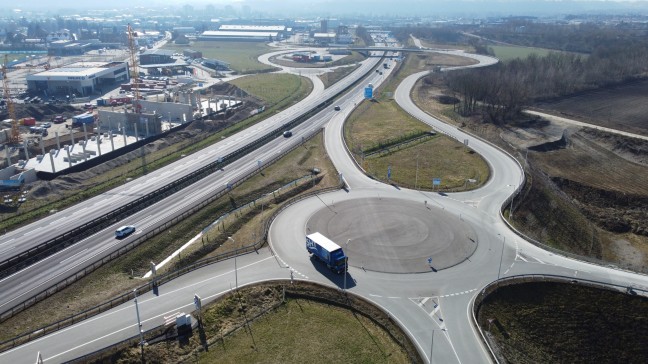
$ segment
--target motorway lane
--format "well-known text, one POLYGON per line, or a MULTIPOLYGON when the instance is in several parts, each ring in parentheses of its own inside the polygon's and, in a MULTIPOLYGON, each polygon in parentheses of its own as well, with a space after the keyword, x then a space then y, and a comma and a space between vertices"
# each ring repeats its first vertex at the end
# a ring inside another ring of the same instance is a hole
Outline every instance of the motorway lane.
MULTIPOLYGON (((234 182, 241 176, 256 170, 258 160, 265 161, 300 142, 302 136, 306 137, 320 129, 327 120, 326 116, 330 111, 326 110, 294 129, 294 136, 288 139, 280 137, 263 147, 250 153, 246 158, 238 160, 226 167, 223 172, 218 172, 169 197, 90 237, 60 252, 54 257, 44 260, 0 281, 0 288, 5 292, 0 299, 0 313, 21 300, 35 294, 49 283, 56 283, 55 279, 62 279, 92 262, 97 261, 126 244, 130 239, 125 239, 119 244, 115 244, 114 231, 119 225, 130 224, 136 225, 139 233, 152 230, 177 216, 201 202, 208 196, 224 189, 228 182, 234 182), (65 266, 58 263, 65 261, 65 266)), ((153 172, 146 176, 90 200, 90 206, 83 204, 60 212, 65 213, 72 211, 78 212, 83 216, 97 216, 108 210, 106 206, 116 206, 114 200, 125 201, 142 195, 153 186, 157 187, 170 182, 169 175, 176 177, 197 169, 236 149, 243 143, 250 143, 257 135, 266 133, 284 124, 287 117, 306 112, 320 103, 317 94, 330 95, 338 91, 341 86, 337 84, 325 90, 320 80, 312 75, 315 92, 293 107, 258 124, 251 129, 240 132, 196 154, 184 158, 169 166, 153 172)), ((359 75, 375 66, 377 59, 371 59, 353 73, 359 75)), ((49 217, 29 226, 51 223, 49 217)), ((360 93, 360 86, 356 86, 353 92, 360 93)), ((69 219, 81 220, 80 215, 69 219)), ((17 234, 25 229, 18 229, 17 234)))
MULTIPOLYGON (((478 230, 478 247, 469 260, 458 265, 438 272, 413 275, 392 275, 366 271, 352 267, 349 272, 348 285, 353 292, 361 294, 385 308, 399 321, 404 323, 423 355, 427 358, 428 345, 431 341, 431 332, 435 331, 434 359, 446 362, 485 362, 489 360, 484 351, 477 349, 483 346, 472 330, 469 319, 470 299, 485 284, 495 279, 499 274, 506 275, 517 273, 568 273, 575 267, 579 275, 589 274, 595 278, 635 284, 645 284, 645 277, 628 272, 608 269, 564 258, 544 251, 523 241, 508 230, 499 218, 499 212, 491 215, 492 204, 507 194, 503 188, 494 183, 495 178, 488 183, 491 187, 465 194, 462 199, 454 198, 459 194, 442 197, 435 194, 415 191, 397 190, 390 186, 379 185, 380 189, 374 189, 375 181, 363 186, 352 186, 350 193, 341 191, 323 195, 318 199, 310 199, 288 208, 273 225, 272 234, 273 247, 282 251, 276 257, 282 267, 286 261, 294 269, 299 277, 341 287, 343 279, 319 267, 308 259, 304 246, 305 223, 290 218, 296 215, 308 215, 310 210, 315 211, 322 208, 335 208, 335 201, 339 201, 352 194, 358 198, 391 194, 399 198, 424 199, 450 213, 461 216, 478 230), (420 301, 426 299, 436 299, 442 309, 431 315, 411 299, 420 301), (442 330, 439 317, 443 318, 447 331, 442 330), (501 255, 503 261, 501 273, 497 263, 501 255), (483 201, 489 195, 495 195, 488 204, 483 201), (468 197, 479 199, 479 203, 468 201, 468 197)), ((182 279, 193 280, 190 273, 182 279)), ((357 181, 368 181, 360 176, 357 181)), ((327 129, 327 144, 330 135, 327 129)))
POLYGON ((353 80, 375 66, 377 59, 370 59, 366 61, 346 79, 330 87, 325 90, 322 82, 314 75, 305 75, 313 81, 314 87, 313 92, 297 104, 261 122, 251 129, 244 130, 219 143, 189 157, 150 173, 144 178, 136 179, 99 196, 95 197, 84 202, 48 216, 36 222, 9 232, 0 237, 0 251, 3 259, 19 254, 35 246, 77 226, 95 219, 118 206, 124 205, 173 181, 175 177, 185 175, 200 168, 206 164, 214 161, 213 155, 224 155, 237 149, 240 144, 251 142, 259 136, 277 128, 288 120, 305 113, 321 103, 322 99, 334 94, 345 87, 353 80))

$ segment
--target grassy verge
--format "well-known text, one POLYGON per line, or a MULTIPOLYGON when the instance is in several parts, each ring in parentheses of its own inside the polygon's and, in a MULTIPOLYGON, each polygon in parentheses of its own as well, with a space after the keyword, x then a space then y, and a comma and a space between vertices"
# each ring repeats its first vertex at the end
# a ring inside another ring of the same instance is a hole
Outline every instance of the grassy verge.
MULTIPOLYGON (((521 196, 515 199, 514 217, 511 223, 519 230, 531 238, 564 251, 603 260, 629 269, 644 271, 648 268, 648 240, 644 234, 614 233, 602 230, 601 225, 619 223, 642 224, 642 209, 637 207, 645 197, 645 169, 614 154, 607 148, 602 148, 591 135, 583 137, 581 132, 569 133, 569 147, 549 152, 532 152, 528 153, 526 173, 527 182, 521 196), (563 180, 561 187, 554 180, 563 180), (579 188, 565 188, 577 184, 579 188)), ((526 149, 518 149, 510 141, 510 136, 520 132, 515 128, 503 129, 491 124, 483 123, 479 115, 464 117, 455 112, 453 106, 440 103, 438 96, 457 96, 447 91, 440 77, 434 75, 419 81, 412 95, 415 102, 421 109, 448 123, 467 130, 509 151, 521 161, 525 159, 526 149), (504 134, 509 137, 505 141, 504 134)), ((508 217, 508 209, 503 214, 508 217)), ((521 128, 522 134, 527 132, 521 128)))
MULTIPOLYGON (((409 358, 403 347, 411 345, 397 341, 402 338, 402 333, 391 325, 385 325, 385 314, 365 302, 354 300, 346 302, 339 292, 318 286, 298 282, 286 286, 276 283, 266 283, 240 289, 238 294, 227 294, 203 309, 201 326, 187 339, 165 341, 145 347, 145 356, 148 362, 163 363, 172 363, 189 361, 203 363, 256 363, 260 362, 277 363, 281 362, 294 363, 334 362, 355 363, 401 363, 416 362, 419 357, 409 358), (282 289, 286 290, 287 302, 282 301, 282 289), (302 291, 309 298, 292 298, 295 295, 303 297, 302 291), (316 302, 321 300, 335 304, 316 302)), ((102 355, 124 363, 139 362, 139 349, 130 347, 102 355)))
MULTIPOLYGON (((104 266, 65 289, 0 324, 0 342, 59 320, 99 304, 117 295, 129 291, 145 282, 141 279, 131 277, 131 271, 136 277, 145 274, 150 261, 158 262, 195 236, 203 229, 224 213, 231 210, 233 205, 247 202, 263 194, 270 193, 288 182, 308 174, 313 167, 319 168, 324 177, 313 187, 317 189, 337 185, 336 172, 323 148, 323 138, 320 134, 293 151, 257 175, 238 186, 228 195, 213 202, 189 218, 184 220, 134 249, 126 255, 104 266)), ((227 241, 227 236, 233 236, 238 246, 247 245, 260 235, 264 221, 280 204, 273 201, 264 206, 262 215, 259 208, 256 213, 245 217, 217 235, 213 235, 211 241, 206 244, 207 248, 214 248, 204 255, 215 255, 237 248, 230 243, 222 244, 227 241)), ((168 267, 173 267, 177 262, 189 263, 188 256, 193 260, 201 258, 193 252, 204 247, 198 242, 192 249, 186 251, 168 267)))
POLYGON ((276 56, 271 58, 272 62, 280 65, 288 67, 303 68, 325 68, 332 67, 355 64, 362 61, 367 58, 358 52, 352 51, 351 54, 332 62, 321 62, 311 63, 297 62, 276 56))
MULTIPOLYGON (((65 191, 59 190, 57 195, 48 199, 31 199, 20 207, 19 214, 5 214, 4 219, 0 223, 0 229, 9 230, 21 226, 48 215, 53 211, 57 211, 93 197, 125 183, 130 179, 137 178, 143 176, 142 165, 141 161, 138 157, 140 152, 136 151, 130 161, 112 168, 88 179, 83 177, 85 173, 81 171, 79 179, 83 181, 74 188, 65 191)), ((277 101, 264 112, 246 119, 218 132, 189 139, 183 139, 179 142, 158 151, 148 153, 146 157, 148 173, 178 160, 185 156, 196 152, 251 126, 276 113, 289 107, 298 102, 309 94, 313 86, 309 79, 296 76, 292 78, 282 78, 282 87, 276 87, 271 90, 266 89, 258 91, 258 97, 277 101)), ((263 75, 262 82, 270 82, 275 79, 274 75, 263 75)), ((66 177, 76 181, 77 177, 73 174, 66 177)))
MULTIPOLYGON (((364 157, 364 152, 378 145, 413 134, 429 131, 430 127, 407 114, 392 100, 386 95, 394 90, 405 77, 431 66, 428 62, 435 57, 432 55, 423 57, 409 56, 403 64, 398 65, 392 80, 384 87, 380 102, 363 102, 350 116, 345 125, 345 138, 354 156, 369 174, 384 182, 393 182, 402 186, 432 189, 432 178, 441 178, 441 190, 459 190, 476 187, 488 180, 489 170, 485 160, 461 144, 444 136, 437 136, 407 145, 402 148, 394 148, 384 153, 370 157, 364 157), (387 169, 391 167, 391 180, 387 179, 387 169), (467 184, 468 179, 474 180, 478 182, 467 184)), ((444 58, 446 62, 464 62, 454 57, 450 59, 444 58)))
POLYGON ((488 47, 488 48, 493 50, 494 56, 502 61, 507 61, 515 59, 522 59, 526 58, 532 54, 535 54, 536 56, 543 57, 547 55, 553 51, 549 49, 529 47, 508 46, 500 45, 492 45, 488 47))
POLYGON ((359 67, 359 63, 358 65, 348 66, 337 68, 331 72, 327 72, 323 74, 318 76, 324 84, 325 88, 327 88, 347 76, 359 67))
POLYGON ((232 70, 241 73, 251 73, 272 71, 274 67, 263 64, 258 61, 258 56, 274 50, 262 42, 238 42, 216 41, 194 41, 190 46, 184 45, 176 45, 168 42, 163 48, 179 53, 182 53, 184 49, 190 48, 194 50, 202 52, 204 58, 217 59, 229 63, 232 70))
POLYGON ((644 344, 648 338, 648 299, 618 292, 571 284, 540 282, 519 284, 502 287, 493 293, 487 296, 478 313, 479 324, 496 346, 496 350, 507 362, 523 364, 528 363, 648 363, 648 346, 644 344))
POLYGON ((259 75, 249 76, 236 79, 229 82, 248 93, 262 100, 271 106, 279 103, 293 95, 306 91, 301 89, 303 83, 308 83, 307 78, 303 78, 299 76, 290 74, 261 74, 259 75))

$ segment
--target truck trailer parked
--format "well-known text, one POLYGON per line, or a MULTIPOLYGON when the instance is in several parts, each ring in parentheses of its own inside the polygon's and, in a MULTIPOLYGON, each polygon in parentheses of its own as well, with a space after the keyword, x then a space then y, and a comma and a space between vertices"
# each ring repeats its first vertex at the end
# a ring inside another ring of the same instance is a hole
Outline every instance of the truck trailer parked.
POLYGON ((339 274, 346 271, 347 267, 347 258, 341 247, 320 233, 317 232, 306 236, 306 247, 308 252, 326 264, 328 268, 339 274))

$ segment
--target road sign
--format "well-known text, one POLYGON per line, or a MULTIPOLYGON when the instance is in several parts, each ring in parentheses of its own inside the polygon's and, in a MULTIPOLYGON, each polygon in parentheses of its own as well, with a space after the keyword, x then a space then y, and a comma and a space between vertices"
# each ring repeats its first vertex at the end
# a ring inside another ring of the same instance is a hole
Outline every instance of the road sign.
POLYGON ((433 178, 433 185, 437 186, 441 184, 441 178, 433 178))
POLYGON ((388 166, 387 174, 387 178, 390 179, 391 179, 391 166, 388 166))
POLYGON ((372 99, 373 97, 373 88, 371 87, 365 87, 364 92, 364 98, 367 99, 372 99))
POLYGON ((202 302, 201 304, 201 299, 196 293, 194 296, 194 305, 197 311, 201 309, 202 302))
POLYGON ((431 265, 432 263, 432 257, 429 257, 427 260, 428 264, 431 265))

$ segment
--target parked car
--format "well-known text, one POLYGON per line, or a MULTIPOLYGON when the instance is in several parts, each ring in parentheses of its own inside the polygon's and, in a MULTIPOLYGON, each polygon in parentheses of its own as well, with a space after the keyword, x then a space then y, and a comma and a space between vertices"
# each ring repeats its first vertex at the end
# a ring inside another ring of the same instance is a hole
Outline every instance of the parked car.
POLYGON ((118 228, 115 232, 115 234, 116 238, 120 239, 125 237, 131 234, 135 231, 135 226, 131 225, 125 225, 127 226, 122 226, 118 228))
POLYGON ((41 124, 41 127, 44 128, 49 128, 53 125, 49 122, 45 122, 41 124))
POLYGON ((66 119, 63 115, 57 115, 52 119, 53 123, 57 124, 62 123, 63 123, 67 120, 66 119))

